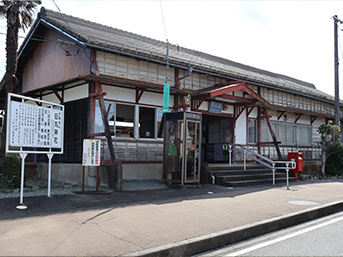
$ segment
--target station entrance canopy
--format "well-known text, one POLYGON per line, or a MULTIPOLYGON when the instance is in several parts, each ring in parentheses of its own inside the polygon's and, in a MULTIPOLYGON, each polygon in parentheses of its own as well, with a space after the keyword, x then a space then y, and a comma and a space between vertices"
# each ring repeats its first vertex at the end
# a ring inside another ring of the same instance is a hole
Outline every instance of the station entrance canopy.
POLYGON ((194 110, 198 109, 201 104, 203 100, 214 100, 231 103, 234 105, 261 105, 265 107, 269 107, 270 106, 269 102, 265 100, 262 96, 255 92, 246 85, 244 81, 233 81, 235 82, 230 82, 218 84, 214 85, 213 87, 199 90, 192 93, 192 99, 195 100, 193 104, 192 109, 194 110), (234 95, 234 93, 239 91, 243 91, 243 96, 234 95), (245 95, 249 95, 249 97, 245 97, 245 95))

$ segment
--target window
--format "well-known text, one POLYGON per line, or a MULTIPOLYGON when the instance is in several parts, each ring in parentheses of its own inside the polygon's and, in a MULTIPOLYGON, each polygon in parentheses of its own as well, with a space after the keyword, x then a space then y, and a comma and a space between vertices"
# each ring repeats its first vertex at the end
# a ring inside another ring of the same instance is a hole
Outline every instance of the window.
POLYGON ((155 136, 155 109, 151 108, 144 107, 140 107, 139 110, 139 126, 138 124, 139 130, 139 137, 142 138, 154 138, 155 136))
POLYGON ((286 124, 287 136, 287 145, 295 145, 296 143, 296 126, 292 124, 286 124))
MULTIPOLYGON (((157 131, 155 132, 158 132, 160 128, 163 115, 163 110, 161 109, 156 109, 156 115, 157 119, 156 117, 157 123, 157 131)), ((157 133, 156 134, 157 136, 157 133)))
POLYGON ((115 131, 116 131, 115 135, 118 137, 134 137, 134 120, 135 106, 132 105, 116 104, 116 112, 115 131))
MULTIPOLYGON (((105 101, 105 106, 108 113, 107 119, 112 135, 119 137, 134 137, 134 106, 130 105, 118 104, 109 101, 105 101)), ((94 126, 93 133, 104 133, 104 129, 101 112, 99 103, 100 102, 96 101, 95 106, 95 113, 94 126)))
MULTIPOLYGON (((111 132, 111 134, 117 137, 148 138, 156 138, 158 130, 160 126, 163 114, 162 109, 158 108, 149 107, 125 104, 121 104, 110 101, 105 101, 105 106, 108 113, 107 119, 111 132), (137 110, 137 116, 135 121, 135 111, 137 110), (137 135, 135 135, 135 130, 137 130, 137 135)), ((95 106, 95 115, 93 133, 104 133, 104 128, 101 113, 100 106, 98 101, 96 101, 95 106)))
MULTIPOLYGON (((289 123, 271 122, 272 127, 276 137, 278 141, 281 141, 281 145, 294 145, 307 146, 312 144, 312 127, 308 125, 294 124, 289 123)), ((261 125, 262 125, 261 134, 261 142, 271 142, 272 140, 268 126, 266 122, 262 120, 261 125)))
POLYGON ((257 143, 257 135, 256 130, 257 132, 256 125, 256 119, 249 119, 248 122, 248 143, 257 143))
MULTIPOLYGON (((104 133, 104 128, 102 118, 99 101, 96 101, 95 104, 95 114, 94 127, 93 132, 96 133, 104 133)), ((106 101, 105 102, 106 111, 109 112, 107 118, 110 127, 111 133, 113 136, 114 134, 114 130, 115 110, 115 103, 114 103, 106 101)))
POLYGON ((309 126, 302 125, 298 125, 297 128, 297 137, 298 141, 297 144, 301 146, 305 146, 313 144, 312 143, 312 128, 309 126))

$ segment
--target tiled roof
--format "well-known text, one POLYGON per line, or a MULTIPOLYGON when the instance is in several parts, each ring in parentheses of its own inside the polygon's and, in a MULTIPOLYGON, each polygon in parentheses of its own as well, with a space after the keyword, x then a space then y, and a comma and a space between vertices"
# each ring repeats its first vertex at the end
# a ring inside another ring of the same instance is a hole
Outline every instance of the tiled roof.
MULTIPOLYGON (((189 65, 195 68, 214 72, 239 79, 258 83, 264 85, 291 91, 296 93, 329 101, 334 101, 334 97, 319 90, 312 84, 283 75, 256 68, 204 53, 170 44, 169 53, 169 59, 170 63, 189 65)), ((99 46, 133 52, 139 55, 146 56, 151 56, 157 59, 164 60, 166 49, 166 43, 161 41, 96 23, 68 15, 56 12, 42 8, 39 16, 43 19, 49 22, 84 42, 99 46)))

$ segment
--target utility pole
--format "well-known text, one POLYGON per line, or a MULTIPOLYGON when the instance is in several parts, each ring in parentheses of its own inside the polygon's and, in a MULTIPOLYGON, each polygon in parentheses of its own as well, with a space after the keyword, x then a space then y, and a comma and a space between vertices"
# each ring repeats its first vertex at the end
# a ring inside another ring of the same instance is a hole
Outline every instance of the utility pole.
POLYGON ((163 95, 163 113, 169 112, 169 103, 170 89, 170 85, 168 82, 168 78, 169 60, 169 42, 167 38, 166 53, 166 79, 164 84, 163 95))
POLYGON ((334 57, 335 77, 335 125, 341 126, 340 125, 340 112, 339 93, 339 71, 338 48, 338 23, 343 23, 342 21, 338 19, 337 15, 335 15, 333 16, 334 24, 334 57))

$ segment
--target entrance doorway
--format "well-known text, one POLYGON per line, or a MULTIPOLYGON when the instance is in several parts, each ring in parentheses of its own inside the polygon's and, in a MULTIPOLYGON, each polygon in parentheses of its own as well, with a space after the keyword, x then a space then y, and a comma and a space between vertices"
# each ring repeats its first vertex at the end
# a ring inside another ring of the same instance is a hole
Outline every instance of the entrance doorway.
POLYGON ((223 144, 233 144, 233 118, 229 117, 203 115, 202 132, 202 161, 209 162, 228 162, 229 157, 228 152, 223 150, 223 144))

